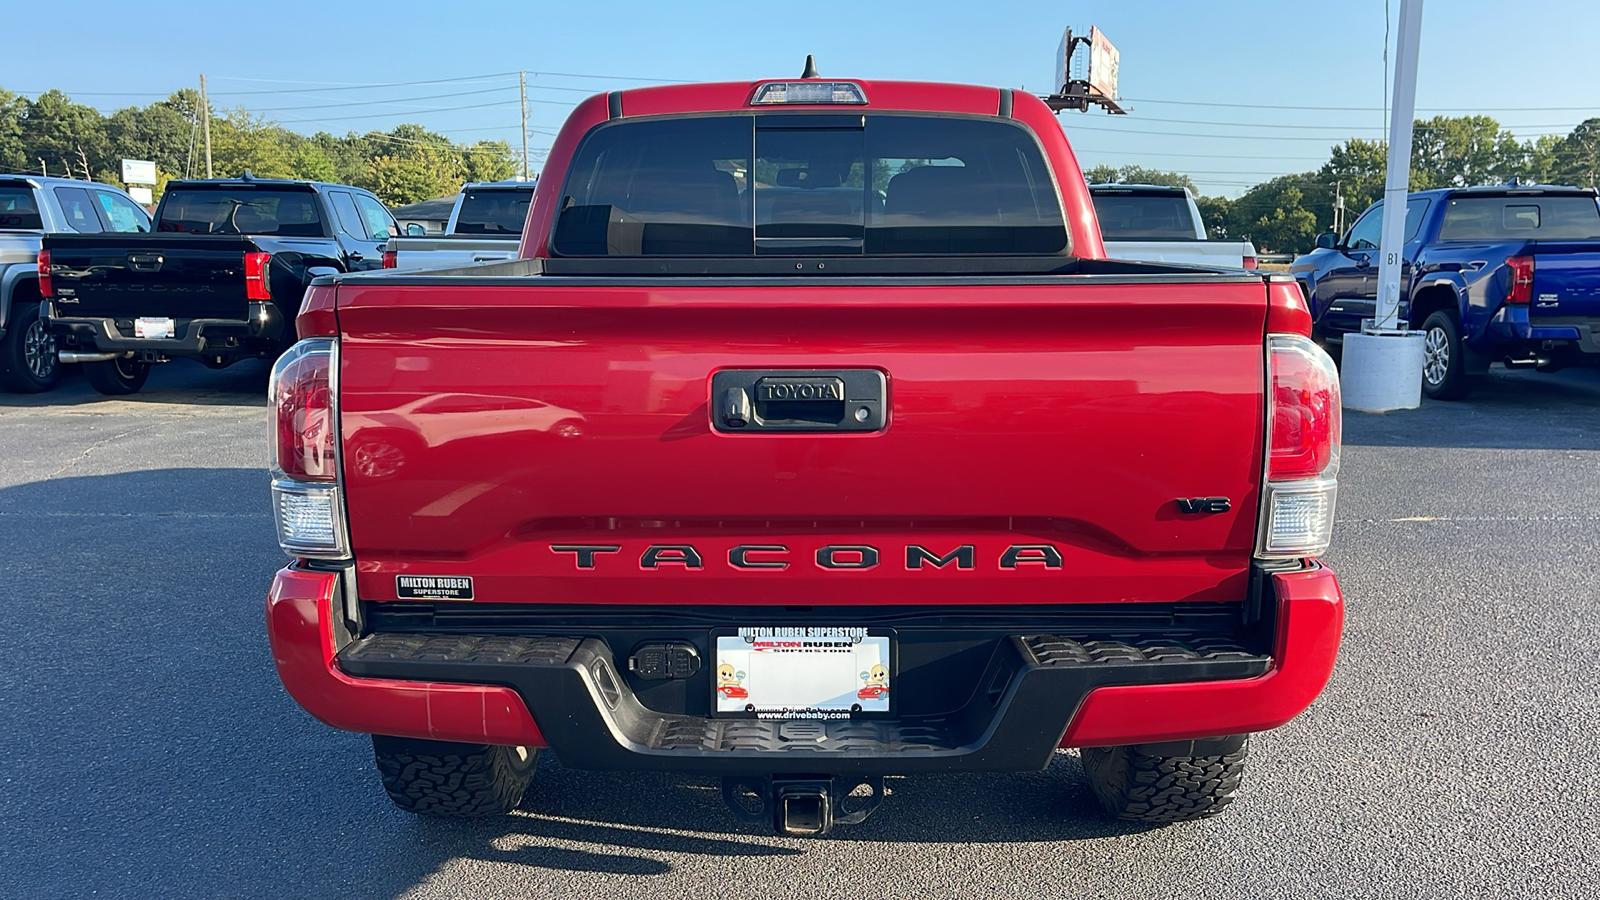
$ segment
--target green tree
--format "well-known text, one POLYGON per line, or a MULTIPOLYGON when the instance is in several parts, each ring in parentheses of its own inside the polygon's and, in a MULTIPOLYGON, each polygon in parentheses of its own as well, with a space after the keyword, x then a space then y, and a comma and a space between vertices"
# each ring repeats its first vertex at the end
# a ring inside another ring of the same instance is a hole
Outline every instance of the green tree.
POLYGON ((1230 238, 1230 224, 1232 215, 1233 201, 1221 196, 1211 197, 1196 197, 1196 203, 1209 236, 1214 239, 1230 238))
POLYGON ((308 140, 300 143, 291 154, 291 166, 297 178, 314 181, 337 182, 338 172, 333 161, 319 144, 308 140))
POLYGON ((506 141, 480 141, 462 150, 462 154, 465 180, 473 182, 502 181, 520 174, 521 168, 520 160, 506 141))
POLYGON ((212 117, 211 125, 213 171, 219 177, 236 177, 247 171, 256 176, 266 178, 292 178, 295 174, 291 157, 291 137, 281 128, 262 117, 252 115, 243 109, 236 109, 221 117, 212 117))
MULTIPOLYGON (((1322 166, 1315 175, 1316 180, 1324 184, 1335 186, 1344 196, 1347 221, 1352 221, 1369 205, 1382 197, 1387 177, 1387 142, 1353 138, 1331 148, 1329 161, 1322 166)), ((1415 174, 1412 183, 1415 189, 1415 174)))
POLYGON ((130 107, 116 111, 105 120, 107 138, 117 162, 124 158, 154 161, 160 171, 182 172, 191 164, 197 139, 195 122, 170 101, 162 101, 142 108, 130 107))
POLYGON ((20 125, 22 144, 30 162, 25 168, 45 167, 52 175, 68 175, 88 180, 95 172, 109 170, 113 164, 103 116, 93 107, 73 103, 68 96, 58 90, 50 90, 27 103, 20 125))
POLYGON ((369 162, 370 182, 365 185, 385 203, 391 206, 397 206, 458 192, 464 180, 459 156, 451 151, 417 146, 412 152, 402 155, 384 155, 376 157, 369 162))
POLYGON ((35 169, 38 163, 28 160, 23 141, 23 120, 27 107, 26 99, 0 88, 0 171, 22 172, 35 169))
POLYGON ((1195 186, 1187 174, 1151 169, 1131 164, 1117 167, 1102 164, 1083 171, 1086 181, 1091 184, 1145 184, 1183 187, 1195 192, 1195 186))
POLYGON ((1227 233, 1230 238, 1251 240, 1259 251, 1282 252, 1302 252, 1314 245, 1316 234, 1332 221, 1332 188, 1321 182, 1314 171, 1300 174, 1281 176, 1252 187, 1230 205, 1227 233))
POLYGON ((1588 119, 1578 125, 1552 152, 1552 164, 1549 181, 1588 187, 1600 187, 1600 117, 1588 119))
POLYGON ((1523 170, 1526 161, 1524 146, 1510 133, 1502 129, 1497 121, 1487 116, 1440 117, 1415 122, 1413 136, 1411 190, 1420 190, 1442 187, 1458 187, 1499 183, 1523 170))

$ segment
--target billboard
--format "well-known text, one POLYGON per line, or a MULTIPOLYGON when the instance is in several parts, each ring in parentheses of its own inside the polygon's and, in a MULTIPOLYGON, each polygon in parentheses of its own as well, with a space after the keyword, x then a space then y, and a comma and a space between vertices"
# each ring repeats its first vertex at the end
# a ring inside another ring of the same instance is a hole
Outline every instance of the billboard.
POLYGON ((158 181, 156 166, 153 161, 121 159, 122 181, 127 184, 142 184, 155 185, 158 181))
POLYGON ((1091 26, 1090 33, 1090 59, 1088 68, 1087 81, 1091 89, 1106 97, 1117 99, 1119 53, 1099 29, 1091 26))

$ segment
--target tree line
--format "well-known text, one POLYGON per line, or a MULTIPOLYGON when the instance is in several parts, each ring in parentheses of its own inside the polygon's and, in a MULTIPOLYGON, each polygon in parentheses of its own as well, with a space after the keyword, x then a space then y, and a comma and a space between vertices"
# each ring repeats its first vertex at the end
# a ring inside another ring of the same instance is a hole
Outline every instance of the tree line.
MULTIPOLYGON (((1387 142, 1352 138, 1331 148, 1329 160, 1316 170, 1277 177, 1251 187, 1235 200, 1213 195, 1196 197, 1204 221, 1213 237, 1252 241, 1261 252, 1303 252, 1313 247, 1318 233, 1332 229, 1336 191, 1344 196, 1345 228, 1369 205, 1382 197, 1386 180, 1387 142)), ((1588 118, 1564 137, 1549 135, 1522 142, 1488 115, 1418 119, 1414 127, 1409 190, 1502 184, 1514 177, 1525 183, 1600 187, 1600 118, 1588 118)), ((1100 166, 1084 170, 1089 183, 1141 183, 1183 186, 1198 194, 1189 175, 1134 166, 1100 166)))
MULTIPOLYGON (((236 177, 246 170, 259 177, 302 179, 349 184, 367 188, 391 207, 455 193, 464 182, 501 180, 513 177, 520 169, 516 155, 504 140, 458 144, 417 124, 403 124, 387 132, 303 135, 242 109, 211 113, 212 171, 219 177, 236 177)), ((0 172, 64 176, 120 185, 120 159, 153 160, 158 170, 157 197, 168 179, 205 176, 201 97, 196 89, 180 89, 158 103, 120 109, 107 115, 54 89, 31 99, 0 88, 0 172)))
MULTIPOLYGON (((464 182, 504 180, 518 173, 517 156, 504 140, 459 144, 418 124, 403 124, 389 131, 301 134, 242 108, 211 114, 212 169, 219 176, 236 176, 247 170, 260 177, 293 178, 351 184, 367 188, 392 207, 457 192, 464 182)), ((168 179, 205 175, 200 93, 187 87, 154 104, 123 108, 107 115, 54 89, 31 99, 0 89, 0 172, 60 175, 120 185, 120 159, 154 160, 162 187, 168 179)), ((1301 252, 1313 246, 1317 234, 1332 227, 1336 192, 1343 195, 1347 225, 1383 193, 1386 170, 1386 142, 1352 138, 1331 148, 1328 160, 1317 170, 1277 177, 1253 186, 1236 199, 1214 196, 1197 197, 1204 221, 1213 237, 1252 240, 1260 251, 1301 252)), ((1524 182, 1600 186, 1600 118, 1589 118, 1564 137, 1550 135, 1522 142, 1489 116, 1438 117, 1415 122, 1410 189, 1502 183, 1515 176, 1524 182)), ((1091 183, 1149 183, 1195 187, 1186 173, 1101 165, 1084 171, 1091 183)))

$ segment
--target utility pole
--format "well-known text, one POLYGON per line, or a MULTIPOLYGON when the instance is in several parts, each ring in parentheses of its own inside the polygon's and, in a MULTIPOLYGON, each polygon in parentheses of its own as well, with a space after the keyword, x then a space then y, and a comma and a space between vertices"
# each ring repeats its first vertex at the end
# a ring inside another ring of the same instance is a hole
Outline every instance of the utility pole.
POLYGON ((208 179, 213 177, 212 163, 211 140, 209 125, 209 104, 206 87, 205 75, 201 73, 200 78, 200 89, 204 138, 205 162, 206 175, 208 179))
POLYGON ((1342 180, 1336 182, 1336 187, 1333 210, 1333 230, 1335 234, 1342 235, 1343 233, 1342 223, 1344 207, 1344 199, 1342 193, 1342 180))
POLYGON ((1403 255, 1423 0, 1401 0, 1399 29, 1396 44, 1386 177, 1381 225, 1375 318, 1363 321, 1361 333, 1347 335, 1344 345, 1344 405, 1373 412, 1413 408, 1420 406, 1424 356, 1423 334, 1402 328, 1397 317, 1402 289, 1403 255))
POLYGON ((519 72, 521 124, 522 150, 522 178, 525 183, 529 177, 529 165, 527 111, 526 84, 525 72, 519 72))

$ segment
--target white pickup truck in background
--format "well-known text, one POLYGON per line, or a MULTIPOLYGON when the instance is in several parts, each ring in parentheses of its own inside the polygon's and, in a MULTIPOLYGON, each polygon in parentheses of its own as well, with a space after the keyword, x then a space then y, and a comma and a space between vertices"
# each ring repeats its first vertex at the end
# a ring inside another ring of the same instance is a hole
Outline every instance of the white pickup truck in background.
POLYGON ((1248 268, 1257 268, 1255 247, 1248 241, 1209 240, 1197 204, 1187 188, 1136 184, 1096 184, 1089 187, 1108 258, 1248 268))
POLYGON ((464 266, 516 258, 536 181, 467 183, 458 196, 443 235, 429 236, 410 235, 390 239, 384 247, 383 264, 384 269, 427 269, 464 266))

